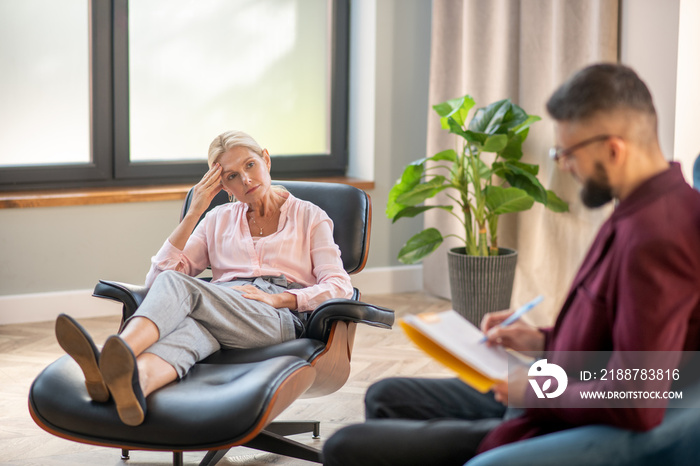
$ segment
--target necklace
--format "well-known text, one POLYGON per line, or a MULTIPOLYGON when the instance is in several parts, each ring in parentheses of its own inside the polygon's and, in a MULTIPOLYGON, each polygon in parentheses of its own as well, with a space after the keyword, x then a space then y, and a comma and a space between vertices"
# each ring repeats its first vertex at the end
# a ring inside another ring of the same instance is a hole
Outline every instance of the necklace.
POLYGON ((259 229, 258 237, 263 235, 263 229, 268 226, 273 219, 274 219, 274 215, 269 218, 263 225, 258 225, 255 219, 255 215, 252 211, 251 214, 251 220, 253 224, 257 228, 259 229))

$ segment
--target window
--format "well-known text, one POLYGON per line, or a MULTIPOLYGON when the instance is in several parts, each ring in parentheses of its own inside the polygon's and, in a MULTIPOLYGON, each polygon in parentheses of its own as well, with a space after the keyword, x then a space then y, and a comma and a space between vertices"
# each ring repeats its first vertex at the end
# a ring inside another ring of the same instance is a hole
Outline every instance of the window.
POLYGON ((347 106, 348 0, 22 0, 0 0, 0 62, 9 73, 0 74, 0 120, 3 136, 0 140, 0 188, 100 186, 193 182, 205 171, 207 146, 216 135, 228 129, 243 129, 259 141, 273 155, 273 177, 343 175, 347 164, 347 106))

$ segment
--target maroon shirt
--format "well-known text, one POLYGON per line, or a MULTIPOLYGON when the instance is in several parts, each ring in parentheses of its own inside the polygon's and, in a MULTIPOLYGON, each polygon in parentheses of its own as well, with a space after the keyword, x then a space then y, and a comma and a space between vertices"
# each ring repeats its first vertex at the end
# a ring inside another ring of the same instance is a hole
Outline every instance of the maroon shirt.
MULTIPOLYGON (((700 351, 700 194, 685 183, 678 163, 672 163, 670 168, 646 181, 621 202, 610 218, 602 226, 574 280, 567 298, 553 328, 544 330, 546 351, 700 351)), ((523 416, 506 421, 487 435, 480 445, 480 452, 508 443, 574 427, 591 424, 604 424, 634 430, 648 430, 662 422, 665 409, 661 408, 634 409, 618 408, 566 408, 573 405, 581 406, 580 398, 575 404, 572 397, 579 397, 578 390, 569 390, 575 384, 586 384, 586 390, 606 390, 608 381, 571 382, 561 397, 547 400, 547 408, 527 409, 523 416)), ((608 367, 624 367, 613 356, 608 367)))

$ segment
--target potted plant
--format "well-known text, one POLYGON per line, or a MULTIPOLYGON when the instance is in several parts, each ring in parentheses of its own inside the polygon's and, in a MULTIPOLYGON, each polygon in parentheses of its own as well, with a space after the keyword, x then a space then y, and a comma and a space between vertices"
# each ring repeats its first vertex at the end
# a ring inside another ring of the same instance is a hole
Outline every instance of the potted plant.
POLYGON ((540 166, 522 162, 522 146, 532 124, 540 120, 538 116, 530 115, 506 98, 476 110, 470 121, 466 120, 475 103, 471 96, 467 95, 432 106, 440 117, 442 128, 457 136, 457 148, 444 150, 430 157, 417 160, 406 167, 401 177, 390 191, 386 212, 387 217, 394 221, 404 217, 413 217, 430 209, 441 209, 457 218, 463 227, 463 235, 455 234, 442 235, 438 228, 428 228, 410 238, 399 252, 399 260, 404 263, 415 263, 433 252, 448 236, 457 237, 464 246, 452 249, 448 256, 453 307, 474 323, 478 323, 484 313, 509 307, 517 252, 499 246, 497 232, 500 215, 528 210, 537 201, 556 213, 568 211, 568 205, 553 192, 544 188, 537 177, 540 166), (423 205, 424 201, 444 191, 456 205, 423 205), (500 279, 494 272, 502 272, 500 279))

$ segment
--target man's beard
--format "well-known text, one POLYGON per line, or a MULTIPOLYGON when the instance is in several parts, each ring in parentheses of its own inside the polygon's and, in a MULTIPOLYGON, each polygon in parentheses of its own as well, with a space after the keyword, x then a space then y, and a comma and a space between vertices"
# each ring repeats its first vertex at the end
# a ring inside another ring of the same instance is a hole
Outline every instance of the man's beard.
POLYGON ((580 194, 583 204, 590 208, 595 208, 603 206, 613 199, 613 195, 607 174, 603 166, 598 161, 594 168, 594 175, 583 182, 584 184, 580 194))

